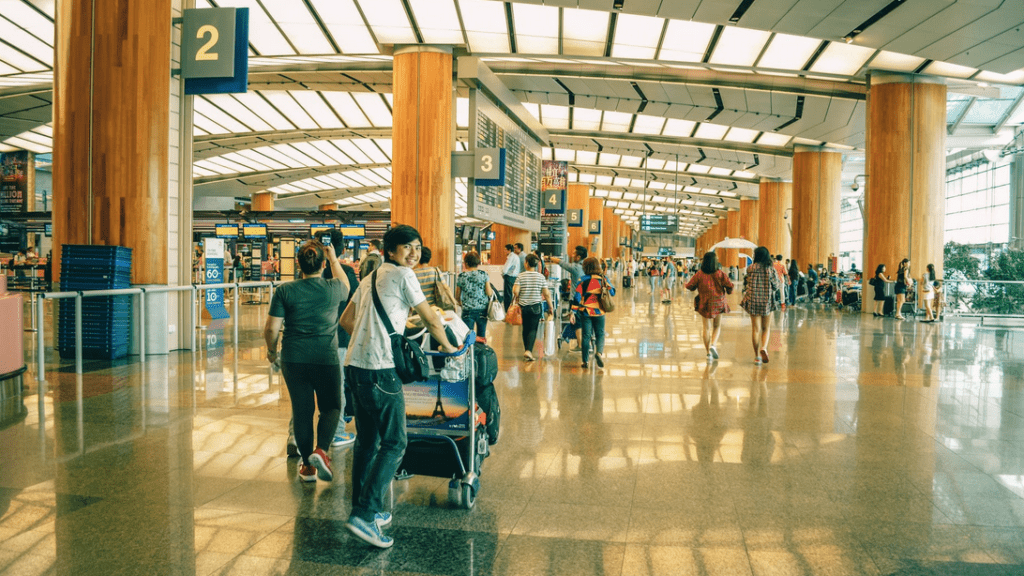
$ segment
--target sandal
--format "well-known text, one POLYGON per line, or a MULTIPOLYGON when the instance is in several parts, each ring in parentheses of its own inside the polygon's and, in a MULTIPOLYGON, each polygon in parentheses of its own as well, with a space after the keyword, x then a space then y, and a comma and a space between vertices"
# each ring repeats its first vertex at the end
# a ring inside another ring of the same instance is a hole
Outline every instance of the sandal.
POLYGON ((524 355, 524 360, 528 362, 531 362, 535 360, 535 357, 529 352, 525 352, 524 355))

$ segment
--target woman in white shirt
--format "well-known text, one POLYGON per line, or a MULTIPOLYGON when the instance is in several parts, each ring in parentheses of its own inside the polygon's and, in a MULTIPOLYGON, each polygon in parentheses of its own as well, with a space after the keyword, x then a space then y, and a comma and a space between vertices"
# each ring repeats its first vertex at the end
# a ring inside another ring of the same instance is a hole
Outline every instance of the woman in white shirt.
POLYGON ((933 264, 928 264, 919 284, 919 294, 920 306, 924 308, 926 316, 924 322, 933 322, 935 319, 933 312, 933 301, 936 295, 934 287, 935 273, 933 264))

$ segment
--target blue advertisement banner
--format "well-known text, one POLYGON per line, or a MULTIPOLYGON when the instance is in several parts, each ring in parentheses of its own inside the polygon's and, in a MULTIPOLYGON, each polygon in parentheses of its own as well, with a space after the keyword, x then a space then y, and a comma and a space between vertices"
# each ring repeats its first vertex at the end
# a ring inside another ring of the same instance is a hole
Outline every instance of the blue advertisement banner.
MULTIPOLYGON (((224 305, 224 289, 207 289, 205 292, 205 307, 208 314, 211 319, 228 319, 229 315, 224 305)), ((219 284, 224 282, 223 269, 223 258, 206 258, 206 272, 205 283, 210 284, 219 284)))

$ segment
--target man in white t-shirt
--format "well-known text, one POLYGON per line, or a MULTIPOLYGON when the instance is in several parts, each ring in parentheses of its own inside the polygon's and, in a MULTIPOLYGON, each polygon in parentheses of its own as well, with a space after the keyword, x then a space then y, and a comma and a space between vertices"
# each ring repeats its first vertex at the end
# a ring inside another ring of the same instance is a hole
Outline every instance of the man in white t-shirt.
POLYGON ((448 343, 442 321, 428 304, 412 269, 419 261, 422 243, 419 233, 411 226, 399 225, 388 231, 383 240, 384 263, 373 273, 362 279, 339 323, 351 336, 345 363, 345 380, 352 386, 357 434, 353 453, 352 476, 352 511, 346 525, 353 534, 371 545, 386 549, 393 544, 393 539, 383 534, 380 529, 390 523, 391 515, 384 510, 384 494, 401 463, 407 443, 405 406, 402 383, 396 372, 389 334, 374 305, 373 296, 374 284, 383 309, 395 330, 404 331, 410 307, 420 315, 434 340, 440 343, 442 351, 451 353, 458 350, 448 343))

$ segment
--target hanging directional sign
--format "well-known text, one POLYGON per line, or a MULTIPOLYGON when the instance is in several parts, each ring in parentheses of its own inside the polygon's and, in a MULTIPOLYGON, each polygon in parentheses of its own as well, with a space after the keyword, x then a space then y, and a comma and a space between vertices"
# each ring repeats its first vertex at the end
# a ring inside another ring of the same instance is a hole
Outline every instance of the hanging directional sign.
POLYGON ((210 8, 206 9, 187 9, 182 12, 181 73, 185 81, 185 94, 242 93, 247 91, 248 75, 248 28, 249 8, 210 8))
POLYGON ((582 220, 583 213, 582 209, 577 209, 575 210, 568 210, 567 215, 568 227, 583 227, 583 218, 582 220))

